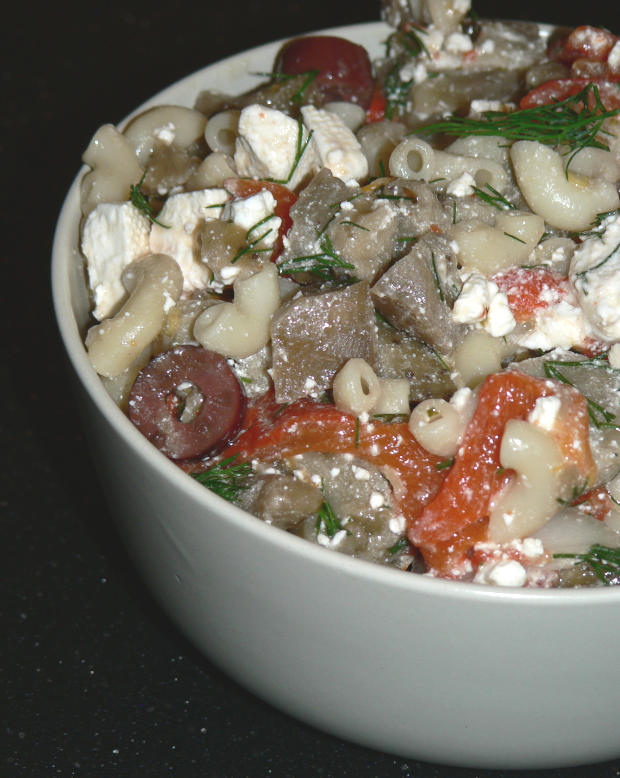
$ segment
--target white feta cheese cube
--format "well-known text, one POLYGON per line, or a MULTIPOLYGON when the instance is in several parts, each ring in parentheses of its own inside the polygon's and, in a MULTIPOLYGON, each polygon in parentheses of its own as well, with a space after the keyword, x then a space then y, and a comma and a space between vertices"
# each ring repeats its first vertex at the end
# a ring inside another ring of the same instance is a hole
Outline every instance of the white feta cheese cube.
POLYGON ((183 292, 189 292, 203 288, 208 284, 210 272, 208 267, 200 261, 196 238, 196 232, 202 222, 219 218, 224 204, 229 196, 225 189, 217 188, 211 188, 202 190, 172 195, 166 201, 157 219, 160 224, 153 224, 150 237, 150 252, 165 254, 172 257, 179 265, 183 273, 183 292))
POLYGON ((348 183, 356 183, 368 175, 368 161, 354 133, 348 128, 340 117, 331 112, 308 105, 301 108, 302 117, 307 128, 313 132, 313 140, 322 165, 330 170, 333 175, 348 183))
POLYGON ((112 314, 127 293, 120 279, 124 268, 133 261, 149 253, 149 234, 151 226, 149 219, 129 202, 99 204, 89 215, 84 225, 82 233, 81 250, 86 258, 89 283, 95 303, 93 314, 99 321, 112 314))
POLYGON ((236 200, 231 204, 232 219, 235 224, 246 230, 248 243, 256 243, 256 247, 268 247, 273 245, 277 239, 282 220, 273 214, 276 206, 276 200, 271 192, 265 190, 246 198, 236 200))
POLYGON ((476 184, 474 177, 468 172, 463 172, 463 173, 451 181, 448 185, 446 190, 448 194, 451 194, 458 197, 463 197, 471 195, 474 193, 474 188, 476 184))
POLYGON ((254 104, 243 109, 240 113, 234 158, 234 162, 239 175, 260 179, 269 179, 284 183, 293 190, 306 178, 320 168, 313 141, 308 141, 309 134, 307 129, 299 122, 280 111, 260 105, 254 104))
POLYGON ((585 240, 575 252, 571 262, 569 277, 576 291, 579 302, 596 336, 604 341, 611 342, 620 340, 620 216, 610 216, 602 224, 602 232, 585 240))

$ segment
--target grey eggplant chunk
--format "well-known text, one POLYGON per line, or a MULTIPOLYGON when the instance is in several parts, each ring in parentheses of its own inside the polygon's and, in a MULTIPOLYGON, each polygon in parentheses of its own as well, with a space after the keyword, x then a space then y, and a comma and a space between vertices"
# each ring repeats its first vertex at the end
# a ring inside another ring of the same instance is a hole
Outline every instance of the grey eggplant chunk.
POLYGON ((449 368, 430 347, 383 322, 378 322, 378 338, 379 344, 377 362, 375 369, 378 377, 388 379, 407 378, 410 385, 410 403, 417 403, 429 397, 449 399, 456 389, 451 377, 449 368))
POLYGON ((277 402, 290 402, 305 396, 318 397, 330 387, 335 374, 348 359, 356 357, 365 359, 371 366, 375 364, 377 349, 377 337, 374 312, 367 282, 361 281, 353 285, 322 293, 295 297, 275 314, 271 326, 272 360, 272 376, 277 402))
POLYGON ((442 235, 423 236, 410 252, 391 266, 371 289, 372 298, 377 309, 391 325, 424 342, 443 355, 449 353, 461 338, 464 328, 453 321, 451 315, 451 304, 457 291, 452 282, 456 261, 449 241, 442 235))
MULTIPOLYGON (((300 191, 298 199, 291 208, 290 215, 293 223, 287 234, 283 253, 278 260, 278 264, 289 264, 299 257, 321 253, 320 237, 323 229, 334 216, 334 209, 340 201, 351 195, 351 190, 339 179, 332 175, 328 169, 324 168, 315 176, 305 188, 300 191)), ((305 274, 295 274, 294 280, 301 283, 316 280, 305 274)))

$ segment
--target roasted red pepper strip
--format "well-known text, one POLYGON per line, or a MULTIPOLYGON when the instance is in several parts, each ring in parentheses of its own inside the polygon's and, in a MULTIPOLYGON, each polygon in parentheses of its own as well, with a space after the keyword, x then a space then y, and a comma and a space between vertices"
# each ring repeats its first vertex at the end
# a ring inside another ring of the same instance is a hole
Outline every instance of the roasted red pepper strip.
POLYGON ((292 225, 292 220, 290 216, 290 209, 297 199, 297 195, 285 186, 269 181, 246 179, 236 179, 232 178, 224 180, 224 186, 235 198, 246 198, 265 190, 269 190, 277 202, 273 213, 281 219, 281 224, 271 257, 271 261, 275 261, 283 249, 283 237, 288 231, 292 225))
MULTIPOLYGON (((552 104, 561 101, 579 93, 591 82, 597 86, 600 99, 606 111, 613 111, 620 108, 620 84, 610 76, 603 78, 585 78, 575 77, 556 79, 545 82, 529 92, 522 98, 519 105, 521 109, 525 109, 552 104)), ((590 109, 594 110, 594 95, 590 93, 590 109)))
POLYGON ((506 293, 509 306, 516 320, 522 322, 533 318, 536 312, 559 302, 566 297, 568 290, 568 282, 566 278, 543 268, 530 269, 526 268, 516 268, 496 274, 492 278, 502 292, 506 293))
POLYGON ((615 35, 604 29, 583 25, 575 28, 570 33, 553 52, 553 57, 566 64, 572 64, 575 60, 584 59, 601 62, 606 62, 611 51, 618 39, 615 35))
POLYGON ((366 116, 365 123, 368 124, 382 121, 385 117, 385 112, 387 104, 387 101, 383 93, 379 87, 375 87, 371 101, 366 111, 366 116))
POLYGON ((444 472, 436 467, 440 460, 423 449, 413 437, 406 422, 388 423, 373 419, 368 423, 359 423, 354 416, 341 412, 334 405, 316 403, 309 400, 300 400, 288 405, 276 404, 271 393, 251 404, 248 410, 243 433, 221 453, 223 457, 238 456, 238 461, 256 460, 267 462, 308 452, 345 453, 359 457, 382 469, 393 485, 399 508, 408 520, 412 520, 435 494, 444 478, 444 472))
POLYGON ((408 533, 409 540, 420 549, 427 565, 444 578, 460 578, 466 571, 466 564, 476 543, 486 539, 491 501, 511 476, 501 465, 499 456, 501 441, 507 421, 511 419, 526 419, 539 397, 555 394, 562 398, 562 418, 566 423, 557 425, 560 432, 556 437, 566 461, 577 468, 582 478, 593 479, 595 470, 589 447, 587 406, 584 397, 572 387, 517 372, 509 371, 488 376, 480 389, 477 407, 454 461, 437 495, 411 524, 408 533))

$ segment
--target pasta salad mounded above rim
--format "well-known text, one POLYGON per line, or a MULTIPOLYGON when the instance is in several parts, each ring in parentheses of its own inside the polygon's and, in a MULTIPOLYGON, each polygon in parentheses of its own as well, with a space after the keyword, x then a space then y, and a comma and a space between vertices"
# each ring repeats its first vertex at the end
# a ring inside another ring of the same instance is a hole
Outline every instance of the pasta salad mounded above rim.
POLYGON ((420 574, 485 584, 524 587, 569 587, 620 584, 620 39, 606 30, 587 26, 551 30, 532 23, 479 20, 463 2, 385 0, 381 14, 391 28, 382 58, 372 62, 362 45, 330 35, 305 36, 287 42, 257 88, 240 95, 201 91, 193 108, 166 105, 145 110, 120 131, 110 124, 99 128, 82 158, 91 169, 83 178, 81 240, 95 320, 85 338, 90 361, 114 399, 144 436, 198 482, 274 526, 344 554, 420 574))

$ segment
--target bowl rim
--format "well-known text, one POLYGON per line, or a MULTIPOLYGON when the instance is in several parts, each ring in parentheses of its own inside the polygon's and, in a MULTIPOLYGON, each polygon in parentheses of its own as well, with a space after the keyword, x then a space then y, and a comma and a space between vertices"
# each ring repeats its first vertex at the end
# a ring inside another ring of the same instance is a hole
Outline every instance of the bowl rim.
MULTIPOLYGON (((81 165, 64 199, 53 235, 51 273, 52 300, 56 323, 66 355, 82 387, 104 419, 131 450, 133 456, 142 457, 161 479, 186 492, 208 512, 215 513, 223 520, 230 521, 239 529, 278 547, 281 551, 316 565, 369 581, 390 588, 394 587, 444 598, 473 602, 487 601, 544 607, 577 605, 606 606, 617 600, 620 605, 620 586, 566 589, 549 589, 505 587, 442 579, 427 575, 406 574, 402 571, 330 551, 272 526, 211 492, 189 476, 144 438, 108 394, 88 359, 72 305, 69 271, 72 262, 82 262, 77 240, 80 221, 79 196, 80 180, 89 167, 81 165)), ((182 104, 175 96, 193 87, 193 97, 199 92, 194 86, 199 80, 204 89, 216 70, 236 67, 246 59, 270 59, 284 42, 289 38, 266 43, 211 63, 170 84, 142 103, 117 125, 122 128, 134 116, 146 109, 169 100, 182 104)), ((392 29, 383 22, 368 22, 317 30, 299 35, 322 34, 339 35, 356 40, 361 33, 366 37, 377 39, 392 29)), ((540 28, 547 32, 553 27, 540 22, 540 28)), ((254 75, 246 70, 245 76, 254 75)))

